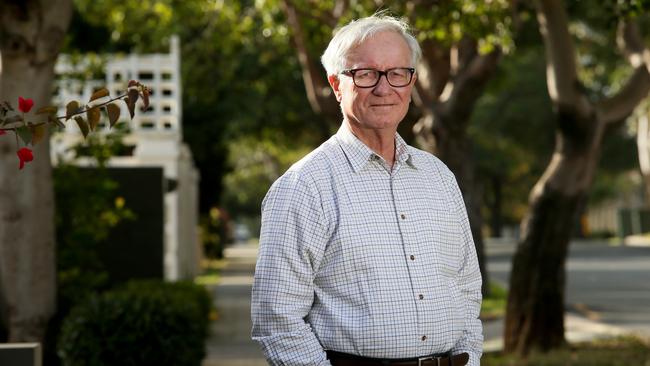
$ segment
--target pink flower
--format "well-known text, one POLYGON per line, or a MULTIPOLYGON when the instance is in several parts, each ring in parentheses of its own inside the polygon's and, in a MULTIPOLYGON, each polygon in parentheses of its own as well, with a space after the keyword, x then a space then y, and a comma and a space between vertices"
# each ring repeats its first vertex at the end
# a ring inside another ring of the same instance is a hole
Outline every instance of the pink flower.
POLYGON ((21 97, 19 97, 19 110, 24 113, 28 113, 31 109, 33 107, 34 103, 32 99, 25 99, 21 97))
POLYGON ((23 147, 18 150, 17 153, 19 160, 19 169, 23 169, 26 162, 31 162, 33 159, 33 154, 31 149, 23 147))

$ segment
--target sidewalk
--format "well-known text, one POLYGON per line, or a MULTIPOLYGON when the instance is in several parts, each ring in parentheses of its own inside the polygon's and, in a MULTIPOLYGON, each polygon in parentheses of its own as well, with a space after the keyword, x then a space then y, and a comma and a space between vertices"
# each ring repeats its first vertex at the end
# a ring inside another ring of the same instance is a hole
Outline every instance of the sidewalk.
POLYGON ((219 319, 211 325, 211 334, 206 347, 206 358, 201 366, 263 366, 267 365, 257 344, 251 340, 250 298, 254 269, 257 253, 257 245, 237 244, 225 249, 226 264, 220 275, 220 283, 212 289, 215 306, 219 315, 219 319))
MULTIPOLYGON (((212 333, 207 345, 207 356, 202 366, 264 366, 266 363, 257 344, 250 339, 251 322, 250 317, 250 294, 257 252, 257 244, 238 244, 225 250, 226 265, 221 273, 220 284, 213 289, 215 304, 220 317, 212 326, 212 333)), ((565 317, 566 337, 569 342, 578 342, 621 335, 631 333, 625 329, 593 321, 572 313, 567 313, 565 317)), ((503 331, 503 323, 502 319, 484 322, 484 352, 499 351, 503 345, 502 335, 503 331)))

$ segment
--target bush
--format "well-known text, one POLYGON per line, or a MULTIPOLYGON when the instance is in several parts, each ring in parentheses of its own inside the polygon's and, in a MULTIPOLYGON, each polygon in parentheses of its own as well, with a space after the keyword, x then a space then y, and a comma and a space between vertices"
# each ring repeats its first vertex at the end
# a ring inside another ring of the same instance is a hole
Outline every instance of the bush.
POLYGON ((157 281, 139 281, 132 282, 121 288, 94 297, 74 308, 64 322, 58 347, 58 354, 65 366, 87 365, 91 366, 116 365, 133 366, 162 365, 200 365, 204 355, 204 343, 207 336, 207 325, 210 307, 210 298, 204 288, 188 283, 164 283, 157 281))

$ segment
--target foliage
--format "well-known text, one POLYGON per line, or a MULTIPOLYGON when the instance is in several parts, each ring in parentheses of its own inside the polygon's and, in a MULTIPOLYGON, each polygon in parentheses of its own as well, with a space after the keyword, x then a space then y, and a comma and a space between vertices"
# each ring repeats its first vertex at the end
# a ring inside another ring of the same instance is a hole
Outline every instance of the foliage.
POLYGON ((484 355, 481 360, 481 364, 487 366, 555 366, 559 365, 572 366, 611 366, 644 365, 650 364, 650 344, 645 340, 629 336, 624 337, 580 343, 547 353, 540 353, 534 352, 526 359, 520 359, 515 356, 498 353, 489 353, 484 355))
POLYGON ((226 162, 230 142, 243 136, 260 136, 280 131, 311 144, 319 143, 309 127, 320 119, 310 109, 303 91, 299 64, 289 39, 287 27, 280 22, 282 15, 278 8, 268 10, 261 1, 242 1, 232 0, 218 1, 196 0, 182 1, 166 0, 128 1, 108 0, 99 2, 90 0, 74 0, 79 16, 71 26, 67 51, 80 50, 75 47, 91 34, 111 34, 110 41, 103 40, 92 43, 81 50, 100 52, 132 51, 137 52, 159 52, 165 49, 169 35, 178 34, 181 40, 181 66, 183 97, 183 124, 184 140, 191 146, 193 155, 201 174, 200 187, 201 212, 207 214, 211 207, 219 206, 222 188, 222 176, 230 169, 226 162))
POLYGON ((210 298, 205 289, 199 286, 185 283, 174 284, 150 281, 128 283, 125 287, 96 296, 74 309, 64 322, 57 352, 65 365, 126 365, 140 366, 153 365, 199 365, 204 355, 204 342, 207 336, 207 322, 210 305, 210 298))
POLYGON ((201 240, 203 244, 204 252, 205 256, 210 259, 219 259, 223 258, 223 251, 226 244, 232 239, 230 218, 226 211, 217 207, 213 207, 206 216, 201 219, 201 240))
POLYGON ((222 199, 225 207, 233 216, 242 216, 255 217, 259 215, 262 200, 273 182, 293 164, 310 150, 310 146, 293 146, 280 138, 266 138, 259 140, 249 137, 233 141, 230 147, 229 163, 235 168, 224 177, 224 191, 222 199))
POLYGON ((478 102, 467 131, 474 144, 474 154, 477 164, 477 175, 480 181, 484 182, 485 202, 489 205, 494 204, 496 184, 501 184, 501 213, 487 212, 486 218, 499 213, 505 223, 516 224, 522 219, 526 211, 530 189, 541 174, 550 158, 554 141, 553 131, 547 127, 552 118, 550 101, 547 96, 544 75, 544 59, 539 55, 542 51, 539 47, 519 45, 517 52, 505 57, 497 74, 490 83, 485 94, 478 102), (532 109, 537 112, 529 113, 532 109))
POLYGON ((483 298, 481 308, 480 318, 485 321, 486 320, 501 318, 505 314, 507 298, 507 290, 502 286, 495 282, 491 282, 489 296, 483 298))
POLYGON ((104 289, 108 282, 108 275, 104 270, 97 255, 98 246, 103 245, 111 230, 124 220, 135 219, 124 198, 116 195, 117 183, 109 178, 106 166, 108 159, 123 148, 122 139, 124 131, 117 132, 103 136, 93 134, 85 142, 74 147, 74 157, 90 156, 95 165, 93 174, 83 174, 82 168, 62 159, 53 173, 54 190, 57 209, 55 214, 57 251, 57 269, 60 311, 65 313, 75 304, 96 291, 104 289))
MULTIPOLYGON (((125 52, 156 52, 164 50, 171 34, 179 34, 181 41, 184 140, 190 145, 200 173, 201 211, 207 221, 212 207, 224 207, 236 218, 239 214, 258 215, 260 201, 274 174, 242 172, 238 169, 251 165, 233 157, 238 148, 247 155, 257 140, 262 147, 269 143, 269 135, 284 134, 285 140, 300 141, 299 151, 306 151, 320 143, 320 135, 315 127, 322 118, 312 112, 303 90, 301 70, 290 36, 293 30, 288 26, 279 0, 246 1, 232 0, 219 1, 193 0, 101 1, 75 0, 76 17, 71 27, 66 51, 125 52)), ((516 12, 509 8, 510 1, 471 1, 435 2, 383 2, 381 8, 410 18, 420 40, 431 39, 448 46, 464 35, 476 36, 484 52, 496 46, 507 52, 517 46, 517 52, 506 54, 502 60, 499 73, 477 106, 469 127, 479 167, 479 180, 485 182, 486 202, 493 202, 494 194, 488 182, 496 180, 503 186, 502 211, 505 223, 517 224, 525 213, 529 190, 547 165, 554 143, 552 110, 545 87, 543 50, 530 3, 518 2, 516 12), (515 20, 519 23, 515 33, 511 34, 515 20)), ((628 14, 638 8, 638 1, 622 2, 608 0, 596 7, 593 1, 568 2, 573 24, 571 31, 577 39, 581 80, 592 96, 609 95, 617 90, 630 69, 611 49, 615 26, 611 21, 610 4, 628 14)), ((314 2, 292 1, 301 16, 310 53, 319 56, 332 35, 332 27, 345 23, 355 17, 372 14, 379 9, 375 1, 354 1, 340 18, 327 19, 336 5, 334 0, 314 2)), ((626 154, 603 154, 603 173, 599 173, 595 186, 603 188, 620 170, 607 170, 621 165, 607 163, 618 156, 630 162, 629 149, 620 150, 623 145, 632 146, 630 141, 621 139, 615 150, 626 154), (598 183, 604 173, 603 184, 598 183)), ((612 188, 604 194, 616 193, 612 188)))
POLYGON ((207 320, 212 308, 212 298, 205 287, 188 282, 162 282, 158 280, 135 280, 127 283, 121 288, 125 291, 139 294, 150 293, 171 292, 178 297, 186 300, 197 305, 199 309, 199 313, 203 316, 203 321, 199 323, 205 326, 206 335, 208 331, 208 324, 207 320))

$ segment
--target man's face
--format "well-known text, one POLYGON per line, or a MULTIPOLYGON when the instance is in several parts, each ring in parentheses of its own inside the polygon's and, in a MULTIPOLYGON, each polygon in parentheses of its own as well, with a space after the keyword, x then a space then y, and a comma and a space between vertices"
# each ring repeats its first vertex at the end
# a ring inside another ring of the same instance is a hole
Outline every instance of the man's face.
MULTIPOLYGON (((396 130, 398 125, 407 113, 411 97, 415 76, 409 85, 402 87, 394 87, 389 84, 385 76, 381 76, 378 84, 370 88, 356 87, 350 74, 329 77, 330 83, 340 104, 345 119, 349 121, 352 127, 375 130, 386 129, 396 130)), ((371 68, 383 71, 393 68, 406 68, 411 67, 411 52, 405 40, 397 33, 388 31, 379 33, 367 39, 350 52, 347 59, 346 69, 371 68)))

